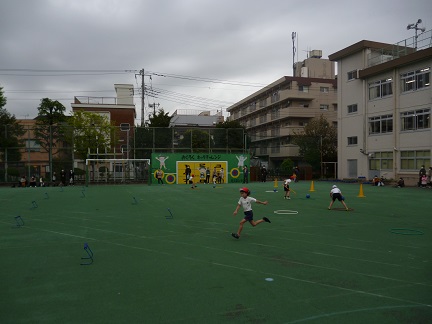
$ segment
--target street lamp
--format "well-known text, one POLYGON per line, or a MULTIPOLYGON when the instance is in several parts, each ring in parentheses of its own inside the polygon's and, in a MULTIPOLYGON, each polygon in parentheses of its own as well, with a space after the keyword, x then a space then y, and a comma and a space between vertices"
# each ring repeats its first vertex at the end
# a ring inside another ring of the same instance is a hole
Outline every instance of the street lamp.
POLYGON ((419 20, 414 24, 410 24, 407 26, 407 30, 414 29, 415 31, 415 49, 417 49, 417 43, 418 35, 417 31, 420 30, 421 32, 425 32, 426 29, 423 27, 418 27, 419 24, 423 22, 422 21, 421 19, 417 19, 419 20))

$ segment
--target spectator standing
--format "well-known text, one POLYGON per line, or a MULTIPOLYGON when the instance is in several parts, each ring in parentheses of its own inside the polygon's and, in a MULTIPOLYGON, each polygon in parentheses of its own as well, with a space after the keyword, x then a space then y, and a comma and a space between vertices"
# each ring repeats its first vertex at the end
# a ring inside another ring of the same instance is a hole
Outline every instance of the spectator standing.
POLYGON ((298 182, 299 180, 299 169, 297 165, 294 169, 294 173, 296 177, 295 178, 295 182, 298 182))
POLYGON ((207 166, 205 173, 206 171, 206 178, 205 183, 209 184, 210 178, 210 170, 207 166))
POLYGON ((248 177, 249 171, 247 166, 245 165, 243 168, 243 183, 248 183, 248 177))
POLYGON ((262 182, 266 182, 267 172, 267 170, 265 166, 263 166, 261 170, 261 180, 262 182))
POLYGON ((66 183, 66 173, 62 168, 61 173, 61 183, 64 187, 66 183))
POLYGON ((156 172, 156 177, 158 181, 158 184, 163 184, 162 176, 162 172, 161 169, 158 169, 156 172))
POLYGON ((432 166, 430 167, 429 168, 428 173, 429 181, 429 185, 431 185, 432 187, 432 166))
POLYGON ((71 169, 69 172, 69 185, 73 186, 74 184, 74 171, 71 169))
POLYGON ((426 175, 426 170, 424 165, 422 165, 419 171, 419 179, 418 186, 420 187, 422 181, 422 177, 426 175))

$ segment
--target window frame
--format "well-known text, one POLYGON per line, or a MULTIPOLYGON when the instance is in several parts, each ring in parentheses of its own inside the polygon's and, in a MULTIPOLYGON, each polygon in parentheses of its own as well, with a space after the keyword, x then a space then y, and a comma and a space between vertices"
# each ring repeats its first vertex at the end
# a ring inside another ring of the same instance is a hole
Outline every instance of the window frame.
POLYGON ((411 171, 415 170, 415 171, 419 170, 422 165, 428 166, 430 164, 431 154, 431 150, 414 150, 410 151, 401 151, 400 154, 400 167, 401 171, 411 171))
POLYGON ((348 137, 347 138, 347 145, 350 146, 354 146, 358 145, 358 136, 350 136, 348 137))
POLYGON ((385 134, 392 133, 393 131, 393 115, 391 114, 387 114, 389 115, 385 115, 369 117, 368 122, 369 135, 385 134))
POLYGON ((329 105, 327 104, 320 104, 320 110, 323 110, 328 111, 329 109, 329 105))
POLYGON ((420 109, 411 111, 400 112, 401 130, 402 132, 411 131, 415 131, 427 129, 430 129, 431 125, 430 121, 431 109, 429 108, 420 109), (418 126, 421 124, 421 127, 418 126))
POLYGON ((370 82, 368 85, 368 97, 370 101, 372 100, 384 98, 389 97, 393 95, 393 80, 390 76, 390 78, 378 80, 379 81, 370 82))
POLYGON ((357 70, 353 70, 348 72, 347 73, 347 77, 348 81, 350 81, 354 80, 358 78, 358 72, 357 70))
POLYGON ((347 114, 353 114, 358 112, 358 104, 350 104, 352 105, 348 105, 347 108, 347 114))
POLYGON ((431 67, 426 67, 421 69, 400 74, 400 79, 401 93, 404 93, 416 91, 426 88, 430 86, 431 72, 431 67))
POLYGON ((393 152, 389 151, 385 151, 383 152, 373 152, 374 157, 369 159, 369 169, 372 170, 390 170, 393 168, 394 154, 393 152))

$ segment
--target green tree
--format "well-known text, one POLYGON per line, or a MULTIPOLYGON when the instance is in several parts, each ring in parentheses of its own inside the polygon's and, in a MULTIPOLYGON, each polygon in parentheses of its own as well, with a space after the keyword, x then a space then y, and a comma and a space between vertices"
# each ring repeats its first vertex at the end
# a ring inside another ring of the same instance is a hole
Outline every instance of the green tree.
POLYGON ((135 130, 135 138, 134 136, 135 144, 135 157, 141 159, 150 159, 151 157, 152 150, 153 146, 153 134, 154 130, 153 128, 145 127, 136 127, 135 130))
POLYGON ((3 107, 6 105, 7 101, 6 97, 3 94, 3 89, 4 88, 0 87, 0 160, 4 162, 13 161, 17 162, 21 160, 21 153, 19 148, 23 146, 23 141, 19 139, 25 132, 22 125, 18 123, 14 115, 12 115, 3 107))
POLYGON ((245 130, 243 126, 237 121, 225 121, 216 125, 216 128, 213 133, 214 147, 222 149, 228 148, 231 152, 234 151, 242 151, 244 146, 244 138, 245 130))
POLYGON ((89 151, 92 155, 96 155, 98 151, 101 155, 108 151, 117 144, 115 139, 119 137, 117 133, 118 131, 116 127, 112 126, 107 117, 99 114, 83 111, 75 111, 67 122, 70 127, 67 127, 69 131, 65 133, 68 142, 73 143, 75 155, 79 158, 85 160, 88 156, 89 151))
POLYGON ((179 144, 180 147, 185 148, 191 148, 192 151, 197 153, 200 152, 208 152, 210 147, 212 146, 212 139, 209 132, 203 131, 199 129, 190 129, 185 132, 182 139, 179 144))
POLYGON ((285 159, 284 159, 280 166, 280 171, 281 169, 282 174, 287 176, 292 175, 292 173, 294 166, 294 161, 289 158, 285 159))
POLYGON ((157 148, 162 149, 165 151, 172 147, 172 130, 169 126, 172 116, 168 116, 168 113, 165 113, 163 108, 161 108, 156 113, 149 117, 149 122, 148 127, 137 127, 135 130, 135 158, 150 158, 153 148, 157 148))
POLYGON ((333 162, 337 160, 337 131, 336 127, 332 126, 322 114, 319 118, 315 118, 309 121, 307 125, 304 128, 303 132, 294 132, 293 143, 299 146, 299 154, 306 162, 310 163, 315 171, 321 170, 321 162, 333 162))
MULTIPOLYGON (((63 124, 66 119, 65 113, 66 109, 61 103, 56 100, 52 100, 48 98, 43 98, 38 108, 38 114, 36 121, 35 135, 39 144, 47 151, 49 152, 49 159, 50 171, 53 167, 52 160, 53 162, 53 148, 58 148, 59 144, 62 140, 63 130, 63 124)), ((65 151, 56 150, 55 154, 65 151)))
POLYGON ((169 127, 170 121, 172 117, 168 116, 169 113, 165 113, 163 108, 162 108, 158 110, 157 114, 153 114, 153 115, 149 117, 149 127, 169 127))

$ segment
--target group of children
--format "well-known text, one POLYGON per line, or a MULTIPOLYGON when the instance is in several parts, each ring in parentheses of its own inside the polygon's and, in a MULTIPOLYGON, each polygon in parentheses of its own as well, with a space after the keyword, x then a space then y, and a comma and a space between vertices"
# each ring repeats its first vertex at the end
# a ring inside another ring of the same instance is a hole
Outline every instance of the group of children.
MULTIPOLYGON (((253 216, 252 203, 267 205, 269 201, 260 201, 255 198, 250 197, 250 190, 245 187, 240 188, 240 197, 233 215, 236 216, 241 206, 244 212, 244 218, 240 222, 239 227, 236 233, 231 234, 234 238, 239 239, 245 223, 248 222, 254 227, 264 222, 272 223, 266 216, 259 220, 254 221, 253 216)), ((336 200, 340 201, 345 208, 346 211, 349 211, 349 209, 344 201, 341 190, 334 184, 330 192, 331 201, 328 209, 331 210, 333 204, 336 200)), ((284 199, 290 199, 290 190, 289 185, 292 179, 288 179, 284 181, 284 199)))

